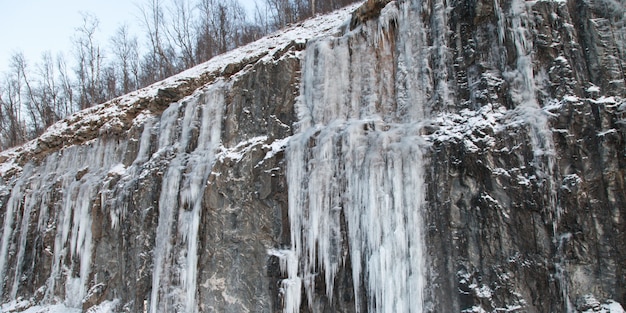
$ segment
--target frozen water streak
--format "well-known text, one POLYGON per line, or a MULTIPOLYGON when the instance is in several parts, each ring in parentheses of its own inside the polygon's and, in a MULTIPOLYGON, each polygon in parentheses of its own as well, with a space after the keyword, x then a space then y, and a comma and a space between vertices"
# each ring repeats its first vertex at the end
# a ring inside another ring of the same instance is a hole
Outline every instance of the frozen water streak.
MULTIPOLYGON (((563 212, 558 202, 557 188, 556 153, 547 114, 538 101, 536 95, 538 89, 534 72, 533 56, 534 52, 530 31, 534 26, 531 18, 532 14, 528 9, 529 3, 521 0, 512 0, 508 17, 510 33, 517 55, 515 68, 503 75, 511 82, 512 90, 512 98, 516 105, 516 111, 528 126, 530 139, 533 150, 533 164, 543 187, 547 194, 545 206, 545 212, 553 217, 553 234, 555 241, 557 262, 555 275, 559 281, 565 312, 570 313, 576 311, 569 297, 568 277, 564 268, 563 246, 565 242, 560 232, 559 226, 563 212)), ((497 16, 503 16, 500 7, 496 6, 497 16)))
POLYGON ((190 102, 183 101, 170 107, 163 113, 160 123, 162 137, 159 142, 159 150, 155 155, 168 154, 161 150, 172 150, 176 152, 174 158, 170 161, 162 182, 162 187, 159 200, 159 214, 154 255, 154 265, 149 312, 164 312, 168 311, 197 312, 196 295, 197 289, 198 237, 202 206, 202 197, 220 142, 221 125, 224 103, 225 83, 218 83, 210 86, 202 95, 194 97, 190 102), (185 152, 190 148, 191 132, 198 127, 197 147, 190 152, 185 152), (179 251, 174 251, 173 242, 186 247, 179 251), (183 111, 183 117, 179 117, 179 111, 183 111), (171 233, 176 230, 175 236, 171 233))

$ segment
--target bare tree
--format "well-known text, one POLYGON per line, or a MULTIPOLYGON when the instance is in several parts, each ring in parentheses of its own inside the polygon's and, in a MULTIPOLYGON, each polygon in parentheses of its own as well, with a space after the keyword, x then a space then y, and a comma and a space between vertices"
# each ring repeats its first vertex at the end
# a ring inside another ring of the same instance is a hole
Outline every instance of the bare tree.
POLYGON ((170 46, 167 42, 167 37, 165 34, 165 24, 164 9, 160 0, 146 0, 147 2, 140 8, 144 26, 147 32, 149 53, 144 57, 142 69, 143 71, 143 83, 146 85, 169 76, 175 72, 172 63, 172 50, 170 46))
POLYGON ((271 14, 271 18, 273 22, 273 28, 278 29, 284 27, 289 24, 296 22, 299 18, 298 13, 296 7, 292 1, 288 0, 266 0, 266 5, 270 10, 271 14))
POLYGON ((200 0, 197 5, 199 9, 199 14, 198 23, 196 27, 197 37, 196 50, 196 54, 198 62, 202 62, 208 60, 217 54, 216 47, 216 37, 213 26, 212 20, 214 1, 210 0, 200 0))
POLYGON ((9 113, 4 111, 7 109, 8 105, 3 98, 5 97, 4 95, 5 91, 2 85, 0 85, 0 150, 3 150, 9 147, 8 138, 8 132, 10 125, 9 126, 8 115, 9 113))
POLYGON ((103 88, 101 77, 102 64, 104 57, 101 53, 100 47, 96 41, 95 36, 99 23, 98 19, 93 14, 83 13, 83 25, 76 29, 77 33, 74 39, 75 49, 77 64, 75 71, 78 80, 79 108, 83 109, 104 101, 103 88))
POLYGON ((295 22, 305 19, 319 13, 324 13, 341 8, 356 1, 352 0, 265 0, 265 7, 271 11, 270 18, 274 30, 295 22))
POLYGON ((19 71, 15 66, 12 62, 9 73, 5 74, 3 85, 0 95, 0 101, 2 105, 2 144, 3 148, 11 147, 25 142, 26 138, 26 129, 24 121, 22 118, 22 86, 23 86, 19 71))
POLYGON ((19 104, 22 110, 27 114, 30 124, 33 133, 37 134, 42 130, 43 126, 40 118, 43 105, 40 103, 35 94, 35 90, 28 76, 26 67, 27 67, 26 61, 23 53, 19 52, 12 55, 11 60, 11 64, 14 71, 17 74, 16 79, 19 83, 21 87, 20 90, 19 104))
POLYGON ((59 90, 56 85, 55 72, 54 66, 49 52, 42 54, 42 60, 34 73, 28 69, 26 60, 21 53, 15 54, 12 59, 13 65, 17 73, 23 84, 22 108, 27 117, 26 121, 27 129, 27 139, 33 138, 41 134, 44 130, 55 122, 60 118, 56 111, 59 104, 59 90))
POLYGON ((254 19, 254 25, 259 27, 260 31, 263 35, 270 33, 272 30, 270 26, 269 18, 270 10, 267 5, 261 5, 257 2, 255 2, 254 19))
POLYGON ((133 37, 129 34, 127 25, 122 25, 117 30, 115 34, 111 39, 111 50, 113 54, 113 65, 118 77, 119 93, 124 94, 138 88, 139 82, 139 63, 138 42, 136 37, 133 37))
POLYGON ((42 60, 38 67, 39 87, 38 86, 40 101, 44 107, 42 118, 44 127, 48 127, 61 118, 61 116, 65 116, 66 114, 63 109, 65 105, 61 103, 62 99, 60 95, 61 91, 56 78, 56 71, 52 57, 50 52, 45 52, 42 56, 42 60))
POLYGON ((102 74, 102 84, 104 96, 106 100, 115 98, 121 95, 121 94, 117 85, 117 76, 115 68, 112 64, 104 67, 102 74))
POLYGON ((227 0, 223 1, 215 0, 201 0, 198 2, 199 12, 199 25, 198 51, 204 61, 214 56, 225 52, 237 46, 240 32, 239 26, 245 24, 245 11, 236 0, 227 0))
POLYGON ((198 63, 195 52, 194 44, 197 42, 195 33, 193 28, 194 16, 194 8, 188 0, 178 0, 173 2, 173 6, 170 10, 171 20, 170 24, 171 26, 167 31, 168 35, 177 47, 177 53, 179 56, 180 64, 179 68, 184 69, 189 68, 198 63))
POLYGON ((11 58, 11 72, 6 76, 5 85, 6 94, 3 100, 4 107, 2 111, 7 115, 3 117, 4 124, 12 129, 6 129, 10 144, 13 144, 36 137, 60 118, 56 111, 59 101, 59 89, 56 82, 54 66, 50 54, 46 52, 42 57, 42 61, 34 72, 30 69, 25 58, 22 53, 15 53, 11 58), (14 128, 20 132, 12 132, 14 128))
POLYGON ((59 116, 62 117, 69 115, 75 111, 75 105, 74 90, 72 82, 68 72, 67 64, 64 55, 60 52, 57 57, 57 66, 59 74, 60 87, 63 100, 61 101, 62 107, 59 107, 59 116))

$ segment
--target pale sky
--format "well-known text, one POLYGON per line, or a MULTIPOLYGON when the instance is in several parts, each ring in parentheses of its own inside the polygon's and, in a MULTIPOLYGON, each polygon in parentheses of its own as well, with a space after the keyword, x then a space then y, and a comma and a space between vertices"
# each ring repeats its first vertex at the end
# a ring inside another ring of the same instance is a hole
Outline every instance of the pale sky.
MULTIPOLYGON (((0 75, 8 70, 10 56, 16 51, 22 51, 27 59, 28 67, 32 67, 41 60, 41 55, 46 51, 50 51, 55 59, 58 52, 63 52, 70 61, 71 38, 75 33, 75 28, 82 25, 81 11, 95 15, 99 21, 99 27, 96 38, 102 47, 109 47, 109 39, 115 32, 119 26, 125 23, 131 27, 131 33, 142 40, 143 33, 140 20, 140 12, 137 5, 146 2, 142 0, 0 0, 0 75)), ((246 0, 240 2, 247 7, 254 7, 254 0, 246 0)))

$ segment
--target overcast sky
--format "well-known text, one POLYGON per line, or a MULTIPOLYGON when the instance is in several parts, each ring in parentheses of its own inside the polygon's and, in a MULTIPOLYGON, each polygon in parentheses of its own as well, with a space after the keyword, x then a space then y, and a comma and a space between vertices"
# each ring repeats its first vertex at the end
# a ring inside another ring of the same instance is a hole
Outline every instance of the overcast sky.
MULTIPOLYGON (((142 0, 0 0, 0 74, 6 72, 9 66, 9 57, 16 51, 22 51, 26 57, 29 67, 40 61, 42 53, 46 51, 51 51, 54 58, 58 52, 70 53, 71 39, 76 28, 82 25, 82 11, 95 15, 99 21, 99 27, 97 38, 102 46, 108 46, 109 39, 120 25, 125 23, 131 27, 131 32, 140 37, 142 36, 138 4, 146 2, 142 0)), ((254 0, 241 1, 241 3, 249 7, 253 7, 254 0)))

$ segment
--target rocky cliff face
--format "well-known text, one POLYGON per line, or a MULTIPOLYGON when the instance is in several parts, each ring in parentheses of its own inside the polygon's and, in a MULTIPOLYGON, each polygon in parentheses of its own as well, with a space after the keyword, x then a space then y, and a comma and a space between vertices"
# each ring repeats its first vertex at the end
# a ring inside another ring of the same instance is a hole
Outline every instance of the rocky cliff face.
POLYGON ((625 3, 613 1, 427 1, 371 1, 350 17, 356 6, 308 21, 140 91, 70 117, 33 142, 2 154, 0 269, 2 312, 62 310, 74 312, 624 312, 626 300, 626 84, 625 3))

